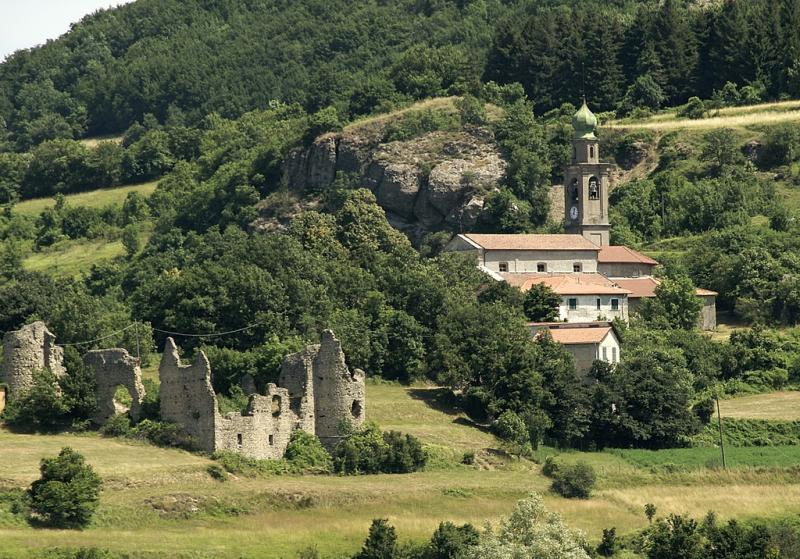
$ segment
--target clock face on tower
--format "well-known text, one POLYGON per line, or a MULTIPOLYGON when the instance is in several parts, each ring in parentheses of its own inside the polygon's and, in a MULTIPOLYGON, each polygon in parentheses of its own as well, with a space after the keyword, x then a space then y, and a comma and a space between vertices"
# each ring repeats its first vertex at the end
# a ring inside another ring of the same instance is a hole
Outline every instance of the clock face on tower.
POLYGON ((575 220, 578 218, 578 210, 577 206, 572 206, 570 209, 569 213, 570 219, 575 220))

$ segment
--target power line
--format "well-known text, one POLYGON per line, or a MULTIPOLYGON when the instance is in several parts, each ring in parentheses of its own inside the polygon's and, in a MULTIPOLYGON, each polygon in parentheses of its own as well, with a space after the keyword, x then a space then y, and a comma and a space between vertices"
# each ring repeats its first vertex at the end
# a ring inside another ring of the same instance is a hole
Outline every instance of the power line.
POLYGON ((111 338, 136 326, 138 324, 134 323, 119 330, 113 332, 104 336, 90 340, 83 341, 79 342, 61 343, 55 344, 61 346, 73 346, 89 344, 111 338))
POLYGON ((206 337, 219 337, 244 331, 263 325, 263 323, 255 323, 238 329, 222 332, 200 334, 194 333, 185 333, 169 331, 156 328, 152 328, 153 331, 171 335, 186 337, 195 337, 199 338, 206 337))

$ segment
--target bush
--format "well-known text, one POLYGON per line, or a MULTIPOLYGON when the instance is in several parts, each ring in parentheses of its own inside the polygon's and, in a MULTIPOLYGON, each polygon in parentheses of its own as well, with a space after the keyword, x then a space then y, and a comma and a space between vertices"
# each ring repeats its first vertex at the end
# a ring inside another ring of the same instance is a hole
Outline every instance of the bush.
POLYGON ((552 489, 560 495, 567 498, 577 498, 588 499, 596 482, 596 475, 594 469, 588 464, 584 462, 578 462, 573 465, 563 466, 559 467, 552 484, 552 489))
POLYGON ((334 472, 345 474, 408 473, 422 469, 427 461, 427 457, 419 441, 411 435, 394 432, 381 433, 377 425, 368 423, 361 431, 349 435, 334 448, 332 455, 334 472))
POLYGON ((79 528, 88 525, 98 505, 102 480, 85 461, 84 457, 70 448, 64 447, 56 458, 44 458, 40 465, 41 478, 33 482, 28 492, 31 510, 37 519, 48 525, 61 528, 79 528))
POLYGON ((559 470, 559 465, 553 456, 547 456, 542 467, 542 474, 548 477, 553 478, 558 474, 559 470))
POLYGON ((387 519, 374 519, 370 527, 368 536, 361 551, 352 558, 355 559, 394 559, 397 549, 397 536, 394 527, 389 524, 387 519))
POLYGON ((132 438, 142 440, 146 440, 158 446, 181 448, 191 450, 194 446, 192 437, 184 433, 182 426, 176 423, 160 422, 147 419, 142 421, 133 428, 128 435, 132 438))
POLYGON ((10 401, 4 413, 5 422, 10 426, 22 429, 47 432, 52 431, 64 426, 67 422, 68 407, 61 394, 56 377, 50 370, 34 371, 33 386, 26 392, 10 401))
POLYGON ((211 464, 207 469, 208 474, 215 480, 223 482, 228 480, 228 472, 221 466, 217 464, 211 464))
POLYGON ((109 437, 123 437, 128 436, 131 432, 131 424, 129 416, 126 414, 119 414, 112 417, 99 429, 100 433, 109 437))
POLYGON ((486 123, 486 112, 484 103, 480 100, 471 95, 467 95, 455 102, 458 110, 462 125, 469 124, 479 125, 486 123))
POLYGON ((327 473, 331 471, 332 465, 331 456, 325 449, 318 438, 303 431, 295 431, 292 435, 291 439, 285 451, 285 459, 289 461, 293 467, 305 472, 327 473))
POLYGON ((465 524, 461 526, 457 526, 451 522, 442 522, 433 534, 425 555, 425 559, 456 559, 462 557, 466 549, 479 543, 480 536, 477 530, 470 524, 465 524))
POLYGON ((475 452, 473 451, 469 451, 464 453, 462 458, 461 463, 465 465, 474 465, 475 461, 475 452))
POLYGON ((618 545, 616 537, 616 528, 611 528, 609 529, 603 529, 603 533, 601 541, 597 548, 597 554, 603 557, 612 557, 616 552, 618 548, 618 545))
POLYGON ((703 101, 697 97, 691 97, 685 106, 679 110, 678 115, 692 119, 699 119, 704 118, 706 111, 705 105, 703 101))

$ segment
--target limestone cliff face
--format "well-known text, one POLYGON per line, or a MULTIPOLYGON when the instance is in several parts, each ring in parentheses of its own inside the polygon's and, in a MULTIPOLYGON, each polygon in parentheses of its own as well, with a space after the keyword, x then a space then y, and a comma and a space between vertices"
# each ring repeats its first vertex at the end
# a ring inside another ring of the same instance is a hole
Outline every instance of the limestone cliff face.
POLYGON ((490 131, 483 128, 454 132, 431 132, 406 141, 382 141, 383 131, 381 127, 355 127, 338 134, 328 134, 317 139, 310 147, 290 154, 285 165, 285 177, 291 189, 298 192, 321 192, 330 187, 338 177, 372 190, 391 223, 414 238, 431 231, 443 230, 466 231, 473 227, 483 211, 485 195, 498 187, 505 174, 506 165, 490 131))

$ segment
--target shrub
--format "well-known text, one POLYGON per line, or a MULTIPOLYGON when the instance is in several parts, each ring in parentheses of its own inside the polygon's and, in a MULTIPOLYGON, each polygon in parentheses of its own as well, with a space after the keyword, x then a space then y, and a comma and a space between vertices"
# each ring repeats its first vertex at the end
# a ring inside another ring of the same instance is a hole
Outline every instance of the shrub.
POLYGON ((64 447, 56 458, 44 458, 40 465, 41 478, 33 482, 28 492, 31 510, 37 519, 48 525, 63 528, 79 528, 88 525, 98 505, 102 480, 85 461, 84 457, 70 448, 64 447))
POLYGON ((410 473, 424 467, 427 457, 419 441, 411 435, 394 432, 381 433, 377 425, 368 423, 362 430, 349 435, 335 447, 332 454, 333 464, 333 470, 338 473, 349 474, 403 473, 410 473))
POLYGON ((593 488, 596 482, 596 475, 594 469, 588 464, 584 462, 578 462, 573 465, 563 466, 559 467, 558 471, 554 478, 552 489, 560 495, 567 498, 579 498, 586 499, 590 497, 593 488))
POLYGON ((158 446, 181 448, 190 450, 194 447, 192 437, 184 433, 182 425, 174 423, 162 422, 146 419, 137 424, 135 428, 131 430, 129 436, 136 439, 146 440, 158 446))
POLYGON ((217 464, 211 464, 207 469, 208 474, 215 480, 223 482, 228 480, 228 472, 221 466, 217 464))
POLYGON ((486 123, 486 112, 484 103, 480 100, 471 95, 467 95, 455 102, 462 124, 472 124, 479 125, 486 123))
POLYGON ((130 419, 127 414, 119 414, 112 417, 100 428, 100 433, 109 437, 123 437, 129 435, 131 431, 131 426, 130 419))
POLYGON ((370 527, 368 536, 361 551, 352 558, 355 559, 394 559, 397 549, 397 536, 394 527, 389 524, 387 519, 374 519, 370 527))
POLYGON ((331 471, 332 465, 331 456, 325 449, 318 438, 303 431, 295 431, 292 435, 291 439, 285 451, 285 459, 289 461, 293 467, 301 471, 310 472, 326 473, 331 471))
POLYGON ((558 474, 559 470, 559 466, 557 462, 553 456, 546 456, 542 469, 542 473, 546 476, 552 478, 558 474))
POLYGON ((51 371, 46 369, 41 371, 35 371, 33 377, 33 385, 28 391, 10 401, 4 413, 5 422, 10 426, 37 431, 52 431, 66 424, 68 407, 60 392, 56 377, 51 371))
POLYGON ((473 465, 475 462, 475 452, 473 451, 469 451, 464 453, 462 458, 461 463, 465 465, 473 465))
POLYGON ((612 557, 616 552, 618 548, 618 545, 616 537, 616 529, 612 527, 609 529, 603 529, 603 533, 601 541, 597 548, 598 555, 605 557, 612 557))
POLYGON ((451 522, 442 522, 433 534, 425 555, 425 559, 456 559, 463 556, 467 548, 477 545, 480 539, 478 531, 470 524, 465 524, 461 526, 457 526, 451 522))
POLYGON ((678 111, 678 116, 682 116, 691 119, 699 119, 704 118, 706 111, 705 105, 702 100, 695 96, 690 98, 685 106, 678 111))

